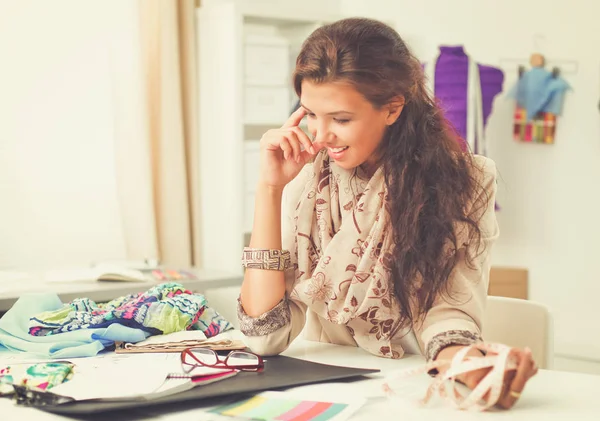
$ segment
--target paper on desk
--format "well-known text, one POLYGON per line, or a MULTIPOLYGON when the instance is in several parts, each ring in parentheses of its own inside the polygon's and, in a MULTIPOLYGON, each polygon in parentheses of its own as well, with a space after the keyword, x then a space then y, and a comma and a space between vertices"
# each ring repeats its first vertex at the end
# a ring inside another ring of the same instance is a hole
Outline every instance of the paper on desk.
MULTIPOLYGON (((75 365, 73 378, 69 381, 53 388, 52 392, 61 395, 71 397, 76 400, 93 399, 118 399, 140 397, 160 393, 164 394, 173 389, 180 391, 193 386, 189 380, 181 379, 166 380, 173 374, 183 374, 181 367, 180 355, 171 353, 156 353, 154 354, 109 354, 97 357, 84 358, 71 360, 75 365)), ((202 376, 231 370, 206 367, 199 366, 186 375, 197 376, 202 376)))
POLYGON ((104 398, 124 398, 150 394, 161 387, 170 372, 180 371, 179 355, 156 354, 152 355, 139 354, 141 355, 122 355, 114 358, 100 357, 93 357, 74 360, 75 365, 73 378, 69 381, 53 388, 52 392, 61 395, 71 397, 77 400, 104 398))

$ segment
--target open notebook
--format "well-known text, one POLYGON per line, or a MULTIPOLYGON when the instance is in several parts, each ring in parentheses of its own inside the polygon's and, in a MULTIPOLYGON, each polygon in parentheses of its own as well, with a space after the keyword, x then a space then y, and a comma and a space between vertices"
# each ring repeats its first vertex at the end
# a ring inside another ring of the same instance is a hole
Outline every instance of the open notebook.
MULTIPOLYGON (((161 398, 226 379, 236 375, 238 371, 226 368, 195 367, 192 371, 184 372, 181 367, 179 354, 156 354, 152 355, 142 354, 120 356, 110 354, 104 356, 69 360, 74 365, 72 377, 66 382, 57 385, 43 393, 47 399, 62 403, 80 401, 113 402, 143 402, 161 398)), ((15 387, 17 394, 19 396, 19 388, 15 387)))

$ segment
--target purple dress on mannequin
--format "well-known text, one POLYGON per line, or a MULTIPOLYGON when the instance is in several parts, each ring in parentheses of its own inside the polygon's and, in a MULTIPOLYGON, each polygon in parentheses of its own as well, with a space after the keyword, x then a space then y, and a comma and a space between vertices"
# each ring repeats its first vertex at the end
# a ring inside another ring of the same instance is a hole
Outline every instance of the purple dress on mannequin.
MULTIPOLYGON (((440 46, 435 72, 435 95, 445 113, 446 117, 457 131, 461 138, 465 139, 467 135, 467 91, 469 59, 462 46, 440 46)), ((504 77, 502 70, 494 67, 478 64, 480 75, 484 126, 486 125, 492 110, 492 106, 495 96, 502 92, 504 77)))

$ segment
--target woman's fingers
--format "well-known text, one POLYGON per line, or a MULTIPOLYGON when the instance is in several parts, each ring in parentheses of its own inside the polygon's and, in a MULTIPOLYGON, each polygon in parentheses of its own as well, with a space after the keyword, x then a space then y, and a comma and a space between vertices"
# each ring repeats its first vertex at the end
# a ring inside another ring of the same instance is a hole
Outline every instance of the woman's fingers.
POLYGON ((513 379, 510 381, 506 382, 507 386, 499 403, 499 405, 507 409, 512 407, 520 397, 520 396, 524 389, 526 383, 531 377, 537 373, 537 369, 533 360, 531 352, 529 348, 524 348, 526 349, 520 352, 518 357, 519 361, 517 369, 513 379))
POLYGON ((475 370, 469 372, 461 378, 460 376, 459 378, 468 388, 473 389, 477 386, 482 379, 487 375, 490 370, 489 368, 483 368, 475 370))
POLYGON ((310 139, 303 130, 298 127, 291 124, 299 121, 305 113, 304 108, 295 112, 281 129, 276 129, 268 131, 263 138, 266 150, 276 151, 280 149, 282 152, 284 160, 293 160, 297 163, 301 164, 308 162, 317 151, 310 139))
POLYGON ((290 130, 296 134, 297 138, 304 148, 304 149, 312 154, 316 152, 311 140, 309 138, 303 130, 296 126, 292 127, 288 129, 290 130))
POLYGON ((282 150, 284 159, 286 160, 290 159, 291 156, 293 156, 293 150, 288 139, 286 137, 282 137, 279 141, 279 148, 282 150))
POLYGON ((302 107, 299 107, 295 112, 291 114, 287 121, 283 124, 282 128, 288 128, 292 127, 297 126, 299 125, 302 119, 306 114, 306 110, 302 107))
POLYGON ((283 153, 284 159, 288 159, 293 156, 294 149, 292 145, 293 143, 297 143, 297 140, 292 136, 290 132, 278 129, 276 130, 271 130, 262 138, 265 143, 265 149, 273 151, 281 150, 283 153))
POLYGON ((292 131, 288 131, 288 132, 284 134, 289 143, 292 149, 292 153, 291 158, 297 162, 299 162, 301 150, 301 147, 300 142, 296 133, 292 131))
POLYGON ((305 161, 310 158, 310 155, 314 155, 314 149, 311 144, 309 138, 298 128, 295 129, 291 128, 290 129, 282 130, 275 134, 272 138, 269 144, 276 148, 279 147, 284 153, 284 159, 288 160, 291 159, 299 163, 304 159, 305 161), (304 146, 305 151, 301 150, 304 146))

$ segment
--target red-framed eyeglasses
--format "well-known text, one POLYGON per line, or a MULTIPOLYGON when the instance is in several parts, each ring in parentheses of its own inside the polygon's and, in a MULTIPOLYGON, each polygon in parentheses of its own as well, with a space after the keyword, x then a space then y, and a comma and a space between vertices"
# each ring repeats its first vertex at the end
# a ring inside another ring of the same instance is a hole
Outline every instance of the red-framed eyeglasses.
POLYGON ((264 361, 259 355, 245 351, 231 351, 225 358, 221 357, 213 350, 206 348, 187 348, 181 352, 181 362, 184 372, 190 372, 196 367, 200 366, 220 368, 229 368, 242 371, 257 372, 263 371, 264 367, 264 361))

